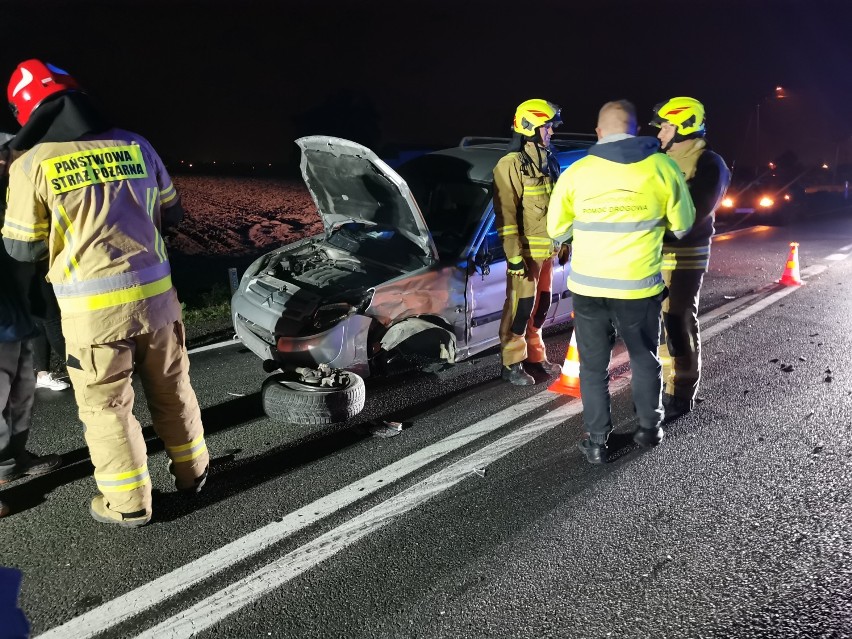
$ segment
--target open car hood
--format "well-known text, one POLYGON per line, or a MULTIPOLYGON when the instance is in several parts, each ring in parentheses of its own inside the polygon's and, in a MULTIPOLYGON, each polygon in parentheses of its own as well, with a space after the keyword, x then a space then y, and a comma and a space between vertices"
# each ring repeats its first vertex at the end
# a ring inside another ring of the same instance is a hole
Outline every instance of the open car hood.
POLYGON ((422 214, 406 182, 371 150, 357 143, 345 139, 326 136, 308 136, 295 140, 301 150, 301 170, 304 181, 317 207, 327 235, 342 224, 353 222, 384 229, 394 229, 415 244, 425 256, 437 260, 438 253, 422 214))

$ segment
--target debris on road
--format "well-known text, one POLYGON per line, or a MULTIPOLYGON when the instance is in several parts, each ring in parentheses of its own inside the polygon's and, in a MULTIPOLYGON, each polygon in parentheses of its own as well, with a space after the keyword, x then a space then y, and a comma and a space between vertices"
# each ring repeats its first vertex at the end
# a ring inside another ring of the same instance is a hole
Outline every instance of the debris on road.
POLYGON ((377 420, 369 425, 367 429, 372 436, 383 438, 393 437, 401 433, 403 429, 403 424, 399 422, 381 420, 377 420))

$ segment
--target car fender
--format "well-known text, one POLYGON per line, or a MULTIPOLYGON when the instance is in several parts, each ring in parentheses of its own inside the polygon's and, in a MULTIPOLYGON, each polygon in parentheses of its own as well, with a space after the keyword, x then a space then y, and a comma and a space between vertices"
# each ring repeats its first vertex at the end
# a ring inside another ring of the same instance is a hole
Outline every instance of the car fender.
POLYGON ((382 348, 388 352, 396 350, 408 358, 416 359, 420 364, 428 367, 433 364, 441 365, 446 364, 454 364, 456 360, 456 335, 438 318, 434 318, 419 316, 404 319, 391 326, 382 337, 380 343, 382 348))

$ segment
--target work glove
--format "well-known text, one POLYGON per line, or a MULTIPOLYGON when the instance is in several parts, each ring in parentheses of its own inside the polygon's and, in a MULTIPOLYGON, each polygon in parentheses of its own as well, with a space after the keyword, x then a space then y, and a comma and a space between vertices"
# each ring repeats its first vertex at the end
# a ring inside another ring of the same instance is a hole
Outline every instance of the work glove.
POLYGON ((563 266, 570 260, 572 249, 572 245, 566 242, 561 244, 557 254, 557 260, 559 265, 563 266))
POLYGON ((520 257, 515 258, 507 260, 507 274, 512 276, 519 277, 523 277, 526 275, 526 271, 523 259, 520 257))

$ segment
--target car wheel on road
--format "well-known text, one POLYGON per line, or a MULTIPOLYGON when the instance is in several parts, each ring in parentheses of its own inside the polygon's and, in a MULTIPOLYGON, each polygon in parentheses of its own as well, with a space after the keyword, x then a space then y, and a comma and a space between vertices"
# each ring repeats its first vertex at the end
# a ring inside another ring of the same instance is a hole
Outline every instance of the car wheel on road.
POLYGON ((284 373, 271 376, 265 380, 262 390, 262 403, 265 414, 271 418, 291 425, 318 426, 330 425, 344 422, 362 411, 365 403, 365 384, 363 378, 353 372, 331 369, 322 366, 318 369, 298 369, 296 375, 284 373))

